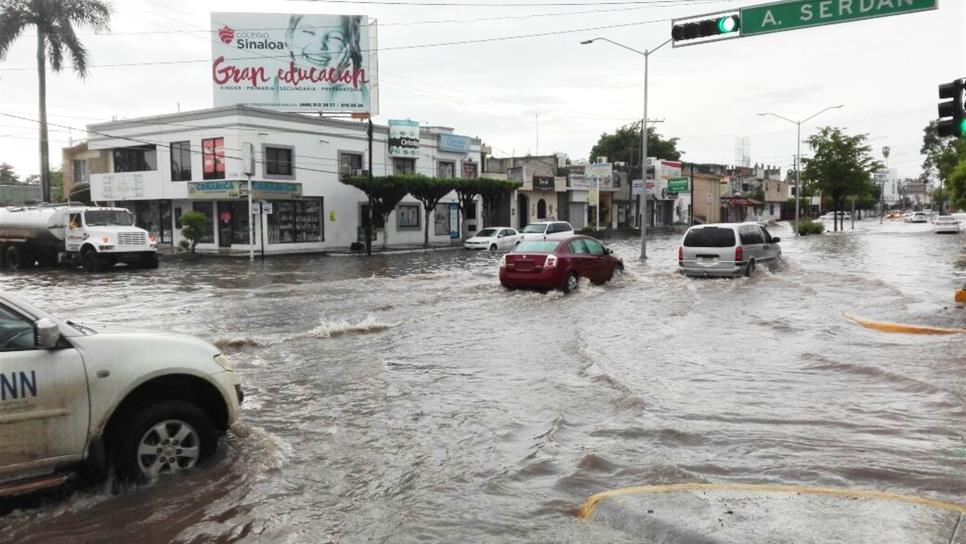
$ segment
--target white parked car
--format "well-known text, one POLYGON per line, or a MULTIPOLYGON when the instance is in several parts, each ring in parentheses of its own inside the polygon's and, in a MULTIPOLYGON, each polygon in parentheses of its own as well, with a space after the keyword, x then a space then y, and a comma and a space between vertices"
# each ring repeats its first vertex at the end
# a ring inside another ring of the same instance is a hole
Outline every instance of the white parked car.
POLYGON ((61 485, 75 478, 103 479, 111 466, 123 481, 151 480, 160 476, 190 469, 216 451, 217 438, 237 419, 243 396, 238 377, 227 358, 215 346, 194 337, 156 332, 130 330, 111 325, 89 326, 55 317, 5 292, 0 292, 0 493, 0 498, 61 485))
MULTIPOLYGON (((826 221, 830 222, 834 221, 834 219, 836 212, 830 212, 817 218, 818 221, 826 222, 826 221)), ((838 216, 840 221, 851 221, 851 212, 837 212, 838 216)))
POLYGON ((960 221, 951 215, 939 215, 933 223, 933 229, 935 233, 943 233, 958 234, 960 230, 960 221))
POLYGON ((510 227, 488 227, 481 230, 463 243, 464 248, 469 249, 489 250, 493 251, 498 250, 509 250, 516 246, 519 242, 523 240, 523 235, 518 233, 516 230, 510 227))
POLYGON ((920 211, 916 211, 918 212, 913 212, 905 216, 904 219, 905 222, 916 223, 927 223, 929 220, 929 216, 926 212, 920 211))
POLYGON ((569 223, 562 221, 542 221, 528 224, 521 232, 525 240, 548 240, 552 239, 559 240, 565 239, 575 235, 573 228, 569 223))

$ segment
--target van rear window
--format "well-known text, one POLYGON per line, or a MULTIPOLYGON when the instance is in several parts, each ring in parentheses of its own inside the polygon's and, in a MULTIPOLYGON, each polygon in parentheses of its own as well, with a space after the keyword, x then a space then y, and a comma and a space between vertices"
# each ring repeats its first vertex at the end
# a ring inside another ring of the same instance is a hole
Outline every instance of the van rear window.
POLYGON ((684 246, 689 247, 731 247, 735 245, 735 239, 734 230, 730 228, 707 227, 696 229, 691 229, 686 235, 684 241, 684 246))

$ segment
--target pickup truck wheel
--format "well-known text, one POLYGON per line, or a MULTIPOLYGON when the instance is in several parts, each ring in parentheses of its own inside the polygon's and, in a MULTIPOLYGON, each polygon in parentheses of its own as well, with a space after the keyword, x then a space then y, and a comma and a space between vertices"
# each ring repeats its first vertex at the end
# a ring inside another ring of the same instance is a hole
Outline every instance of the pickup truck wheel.
POLYGON ((107 257, 102 256, 92 249, 87 249, 82 254, 82 265, 85 271, 90 272, 102 272, 108 270, 110 262, 107 257))
POLYGON ((176 473, 188 470, 211 455, 215 450, 217 438, 211 417, 192 403, 181 401, 166 401, 146 407, 132 416, 114 446, 114 460, 117 473, 122 479, 129 481, 151 481, 163 475, 176 473))

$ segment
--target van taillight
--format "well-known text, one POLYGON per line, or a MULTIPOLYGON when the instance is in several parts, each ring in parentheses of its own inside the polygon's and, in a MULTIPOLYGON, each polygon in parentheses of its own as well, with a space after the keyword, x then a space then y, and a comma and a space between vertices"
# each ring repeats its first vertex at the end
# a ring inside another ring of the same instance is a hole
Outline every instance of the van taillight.
POLYGON ((679 246, 677 254, 678 261, 682 261, 683 259, 683 247, 679 246))
POLYGON ((743 261, 743 249, 741 246, 737 246, 735 250, 735 262, 739 262, 743 261))
POLYGON ((557 257, 554 255, 548 255, 545 260, 544 267, 546 269, 553 269, 557 267, 558 261, 557 257))

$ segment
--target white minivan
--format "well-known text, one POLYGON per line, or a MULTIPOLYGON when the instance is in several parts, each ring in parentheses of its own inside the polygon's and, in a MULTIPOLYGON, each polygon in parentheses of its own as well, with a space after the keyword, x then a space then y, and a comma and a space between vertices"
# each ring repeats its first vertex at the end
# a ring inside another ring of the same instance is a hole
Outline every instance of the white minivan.
POLYGON ((771 236, 766 227, 757 223, 721 223, 691 226, 686 233, 678 250, 679 271, 687 276, 716 277, 725 276, 752 275, 758 264, 767 264, 775 262, 781 258, 780 238, 771 236))
POLYGON ((528 224, 521 232, 523 236, 524 240, 562 240, 571 237, 575 235, 573 228, 568 222, 560 221, 541 221, 528 224))

